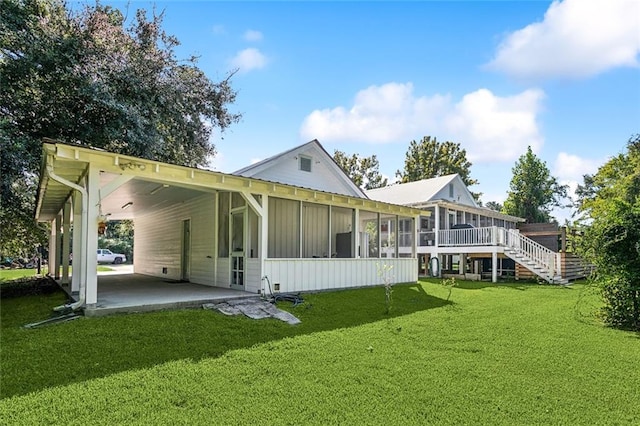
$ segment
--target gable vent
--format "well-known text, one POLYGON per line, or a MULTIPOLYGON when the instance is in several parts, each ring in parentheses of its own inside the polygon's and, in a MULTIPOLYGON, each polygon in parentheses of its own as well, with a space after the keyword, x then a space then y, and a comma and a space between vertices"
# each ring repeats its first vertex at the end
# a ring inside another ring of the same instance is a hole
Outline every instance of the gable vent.
POLYGON ((310 172, 311 172, 312 163, 312 159, 309 157, 304 156, 300 156, 299 159, 299 167, 301 171, 310 172))

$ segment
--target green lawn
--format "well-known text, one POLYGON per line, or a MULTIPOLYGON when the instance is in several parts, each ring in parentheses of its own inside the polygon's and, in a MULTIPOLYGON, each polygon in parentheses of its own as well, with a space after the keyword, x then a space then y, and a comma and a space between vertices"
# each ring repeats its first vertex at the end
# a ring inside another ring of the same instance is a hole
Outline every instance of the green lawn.
MULTIPOLYGON (((37 275, 37 269, 32 269, 25 268, 21 269, 0 269, 0 282, 4 281, 8 281, 28 277, 32 277, 37 275)), ((113 269, 107 266, 99 265, 96 270, 100 272, 109 271, 113 271, 113 269)), ((46 266, 41 269, 41 274, 45 274, 49 271, 46 266)), ((71 266, 69 269, 71 273, 71 266)))
POLYGON ((435 281, 394 287, 392 315, 384 315, 384 288, 374 288, 305 295, 306 304, 290 309, 303 323, 294 327, 275 320, 254 321, 203 310, 189 310, 79 319, 71 322, 37 329, 23 329, 21 325, 47 317, 50 308, 65 301, 62 295, 39 296, 2 300, 0 357, 1 373, 0 423, 5 424, 475 424, 640 424, 640 335, 601 327, 591 314, 596 299, 584 285, 568 287, 460 282, 447 302, 448 290, 435 281))

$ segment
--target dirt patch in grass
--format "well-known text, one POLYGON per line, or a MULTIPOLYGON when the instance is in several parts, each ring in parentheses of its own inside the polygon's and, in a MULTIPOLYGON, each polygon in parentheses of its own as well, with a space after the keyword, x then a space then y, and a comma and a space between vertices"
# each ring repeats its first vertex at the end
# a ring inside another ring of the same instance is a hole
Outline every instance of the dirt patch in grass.
POLYGON ((50 276, 41 276, 37 277, 28 277, 0 283, 0 298, 6 299, 31 295, 51 294, 60 290, 58 284, 50 276))

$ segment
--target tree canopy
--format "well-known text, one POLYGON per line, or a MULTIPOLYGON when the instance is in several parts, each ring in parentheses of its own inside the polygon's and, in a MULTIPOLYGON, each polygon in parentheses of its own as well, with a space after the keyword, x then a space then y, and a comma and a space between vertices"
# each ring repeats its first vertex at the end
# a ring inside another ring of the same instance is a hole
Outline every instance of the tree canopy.
POLYGON ((512 170, 513 175, 511 180, 507 198, 504 203, 503 208, 504 213, 524 218, 530 223, 544 223, 554 220, 550 214, 552 207, 561 206, 563 198, 567 197, 567 186, 559 184, 556 178, 551 175, 546 163, 537 157, 529 146, 526 153, 520 156, 512 170))
POLYGON ((0 243, 0 251, 5 252, 17 241, 27 235, 39 233, 32 216, 41 152, 41 142, 43 137, 105 149, 113 152, 195 167, 205 165, 216 149, 209 139, 216 128, 222 131, 240 119, 240 115, 229 112, 228 106, 235 101, 236 93, 230 86, 232 72, 221 81, 213 82, 197 67, 197 57, 178 59, 174 51, 179 41, 162 30, 162 14, 149 17, 140 9, 128 25, 120 10, 98 4, 75 12, 67 9, 62 0, 2 0, 0 12, 0 138, 2 157, 0 183, 2 190, 0 213, 3 231, 0 243))
POLYGON ((340 150, 335 150, 333 158, 336 162, 353 181, 358 186, 363 189, 372 189, 387 186, 388 179, 383 177, 379 171, 379 163, 375 154, 370 157, 362 157, 357 154, 349 156, 340 150))
POLYGON ((581 254, 596 266, 605 306, 603 311, 606 322, 612 325, 640 330, 640 135, 635 135, 628 141, 627 151, 612 158, 600 168, 595 175, 585 175, 583 184, 577 188, 578 205, 583 231, 583 237, 580 244, 581 254))
POLYGON ((420 141, 411 141, 405 156, 405 162, 403 171, 397 170, 396 175, 403 183, 458 173, 466 186, 476 185, 478 181, 470 177, 472 163, 467 160, 466 150, 461 148, 460 144, 448 141, 439 143, 435 137, 426 136, 420 141))

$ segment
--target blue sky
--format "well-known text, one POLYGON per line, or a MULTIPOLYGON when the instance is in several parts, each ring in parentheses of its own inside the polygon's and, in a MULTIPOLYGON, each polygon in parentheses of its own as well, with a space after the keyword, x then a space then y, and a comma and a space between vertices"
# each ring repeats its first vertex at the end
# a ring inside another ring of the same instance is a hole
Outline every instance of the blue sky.
MULTIPOLYGON (((212 80, 222 80, 231 69, 239 68, 231 83, 238 92, 237 102, 229 108, 244 115, 242 121, 214 139, 218 152, 211 167, 226 173, 316 138, 331 154, 336 148, 349 154, 377 155, 382 173, 392 179, 403 166, 408 143, 427 135, 460 143, 473 163, 470 174, 481 182, 471 190, 483 193, 482 201, 505 201, 512 168, 529 144, 559 180, 573 186, 612 156, 622 152, 629 137, 640 130, 640 2, 633 0, 566 0, 562 2, 535 1, 411 2, 130 2, 129 15, 137 8, 164 10, 164 29, 181 41, 177 56, 200 55, 199 65, 212 80)), ((569 215, 569 211, 555 213, 561 221, 569 215)), ((126 2, 104 2, 126 9, 126 2)))

